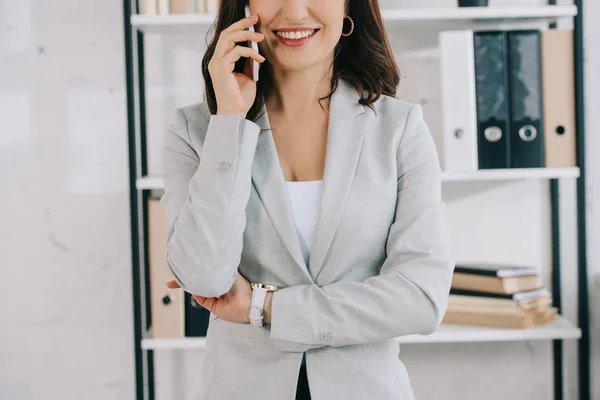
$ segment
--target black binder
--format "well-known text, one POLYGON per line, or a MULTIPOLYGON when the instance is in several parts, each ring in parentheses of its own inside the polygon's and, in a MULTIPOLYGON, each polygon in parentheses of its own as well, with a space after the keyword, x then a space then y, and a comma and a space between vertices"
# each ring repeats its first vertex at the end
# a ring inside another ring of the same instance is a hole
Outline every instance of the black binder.
POLYGON ((207 332, 209 321, 210 312, 206 309, 200 306, 188 292, 185 292, 184 311, 185 318, 184 319, 184 329, 186 337, 205 337, 207 332))
POLYGON ((510 168, 510 118, 507 43, 507 33, 502 31, 480 31, 474 33, 474 54, 476 89, 478 144, 478 169, 510 168))
POLYGON ((542 95, 541 36, 540 30, 520 30, 508 32, 509 73, 510 77, 511 131, 510 137, 511 147, 511 165, 515 168, 545 167, 544 154, 543 114, 542 95))

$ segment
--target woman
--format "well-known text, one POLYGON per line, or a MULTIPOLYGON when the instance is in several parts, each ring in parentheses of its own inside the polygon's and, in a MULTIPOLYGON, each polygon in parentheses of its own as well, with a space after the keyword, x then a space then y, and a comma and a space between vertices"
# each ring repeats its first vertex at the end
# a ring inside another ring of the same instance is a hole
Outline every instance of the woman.
POLYGON ((414 395, 395 338, 410 334, 430 334, 438 327, 445 312, 453 268, 447 242, 437 153, 419 106, 393 98, 400 77, 384 31, 377 0, 250 0, 253 17, 244 18, 244 1, 222 0, 214 38, 205 55, 203 66, 207 102, 178 109, 163 144, 165 194, 161 201, 168 215, 167 262, 175 278, 168 286, 181 287, 194 295, 199 304, 211 311, 202 379, 202 399, 386 399, 414 399, 414 395), (260 79, 256 83, 252 78, 251 59, 260 63, 260 79), (246 41, 257 41, 261 55, 245 45, 246 41))

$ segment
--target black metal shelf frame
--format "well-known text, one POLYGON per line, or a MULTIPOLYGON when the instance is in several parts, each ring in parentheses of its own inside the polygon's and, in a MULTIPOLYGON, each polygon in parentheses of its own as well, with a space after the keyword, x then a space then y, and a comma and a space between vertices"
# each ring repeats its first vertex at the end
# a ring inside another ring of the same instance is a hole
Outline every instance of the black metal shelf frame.
MULTIPOLYGON (((134 316, 134 336, 135 390, 137 400, 151 400, 155 399, 154 386, 154 359, 152 350, 142 350, 141 343, 151 325, 149 275, 147 252, 148 244, 147 202, 150 192, 137 190, 136 180, 147 173, 146 120, 144 54, 144 32, 131 26, 131 18, 139 9, 136 0, 123 0, 125 71, 128 139, 129 184, 132 269, 132 297, 134 316)), ((580 400, 591 400, 590 329, 586 236, 585 173, 585 134, 584 91, 583 0, 573 0, 579 11, 574 19, 574 54, 576 102, 577 158, 580 174, 577 180, 577 191, 578 303, 578 324, 582 333, 578 343, 578 383, 580 400)), ((560 310, 562 306, 561 291, 559 192, 559 181, 553 178, 550 182, 551 218, 552 222, 552 288, 554 305, 560 310)), ((563 340, 553 340, 554 400, 562 400, 564 395, 563 374, 563 340)), ((548 4, 555 5, 557 0, 548 0, 548 4)))

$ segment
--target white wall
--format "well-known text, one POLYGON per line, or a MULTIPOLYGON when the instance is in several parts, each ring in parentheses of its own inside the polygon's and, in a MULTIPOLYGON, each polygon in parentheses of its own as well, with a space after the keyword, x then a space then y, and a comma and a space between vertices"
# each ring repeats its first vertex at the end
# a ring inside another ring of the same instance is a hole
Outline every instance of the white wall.
MULTIPOLYGON (((86 0, 62 0, 54 3, 40 0, 0 0, 0 181, 5 191, 6 206, 0 210, 0 249, 4 261, 0 277, 3 284, 0 323, 0 399, 133 399, 133 358, 127 178, 127 150, 121 1, 101 2, 86 0)), ((406 345, 401 348, 418 399, 525 399, 546 400, 552 397, 551 351, 549 342, 497 344, 406 345)), ((549 278, 550 248, 548 186, 546 182, 499 184, 449 184, 444 186, 456 259, 474 258, 534 264, 549 278)), ((202 82, 199 69, 206 36, 202 35, 147 36, 147 65, 150 172, 158 172, 160 139, 172 108, 202 99, 202 82)), ((588 0, 586 26, 588 171, 590 267, 595 317, 594 336, 595 375, 600 382, 600 254, 594 247, 600 232, 600 217, 591 211, 600 206, 591 189, 600 184, 600 163, 594 152, 600 145, 593 128, 598 122, 600 79, 594 71, 600 70, 600 30, 592 16, 600 14, 599 2, 588 0)), ((407 78, 399 96, 422 104, 435 137, 439 139, 441 111, 435 34, 424 31, 419 37, 391 29, 391 39, 407 78)), ((158 399, 192 399, 197 390, 203 352, 197 350, 184 352, 159 351, 156 355, 158 399)), ((573 283, 575 278, 574 220, 569 220, 573 207, 572 182, 563 185, 565 292, 565 312, 575 319, 573 283)), ((575 361, 572 357, 576 346, 566 345, 567 399, 576 399, 575 361)), ((383 0, 383 5, 436 7, 454 5, 454 0, 383 0)), ((541 0, 492 0, 492 4, 541 4, 541 0)), ((596 399, 600 399, 600 384, 595 385, 596 399)))

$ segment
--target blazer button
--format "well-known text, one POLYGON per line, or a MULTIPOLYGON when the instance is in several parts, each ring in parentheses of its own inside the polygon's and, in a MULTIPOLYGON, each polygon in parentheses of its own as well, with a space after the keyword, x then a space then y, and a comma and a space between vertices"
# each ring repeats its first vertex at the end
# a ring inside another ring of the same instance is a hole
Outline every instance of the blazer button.
POLYGON ((331 340, 332 336, 332 333, 330 332, 324 332, 320 334, 320 339, 324 341, 328 341, 331 340))
POLYGON ((222 162, 217 163, 217 167, 220 172, 226 172, 230 170, 230 163, 226 161, 222 161, 222 162))

